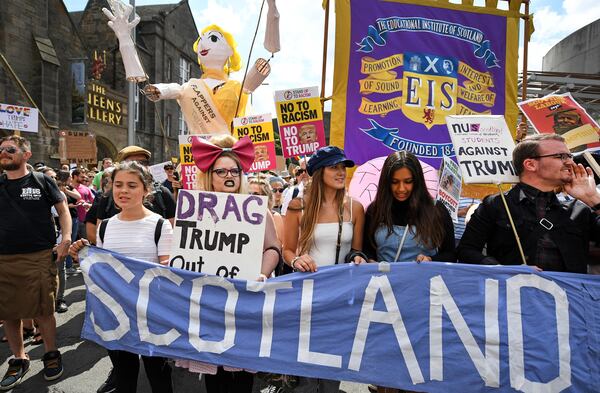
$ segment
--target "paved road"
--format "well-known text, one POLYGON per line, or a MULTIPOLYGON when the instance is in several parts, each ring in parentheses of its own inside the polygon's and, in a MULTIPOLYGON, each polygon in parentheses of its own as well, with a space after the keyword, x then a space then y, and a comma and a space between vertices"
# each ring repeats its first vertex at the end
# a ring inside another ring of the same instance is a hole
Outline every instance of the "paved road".
MULTIPOLYGON (((93 393, 104 381, 110 369, 110 362, 104 349, 96 344, 79 338, 83 322, 85 290, 81 273, 70 277, 67 281, 66 300, 70 305, 68 313, 56 314, 58 327, 57 338, 63 358, 65 370, 62 379, 49 383, 44 380, 42 370, 43 366, 41 359, 44 353, 43 345, 35 346, 27 345, 26 350, 29 354, 31 361, 31 368, 21 385, 11 391, 18 393, 93 393)), ((175 393, 206 393, 203 385, 196 375, 174 366, 173 377, 175 393)), ((1 343, 0 348, 0 375, 4 375, 8 366, 8 360, 11 356, 7 343, 1 343)), ((343 382, 341 388, 345 393, 368 393, 366 385, 343 382)), ((138 392, 151 392, 141 366, 138 387, 138 392)), ((3 329, 0 327, 0 333, 4 335, 3 329)))

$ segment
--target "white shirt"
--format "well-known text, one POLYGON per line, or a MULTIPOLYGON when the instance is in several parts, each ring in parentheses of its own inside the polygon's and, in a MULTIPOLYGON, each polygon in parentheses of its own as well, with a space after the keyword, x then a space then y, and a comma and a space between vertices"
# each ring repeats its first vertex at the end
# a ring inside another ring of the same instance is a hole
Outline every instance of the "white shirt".
POLYGON ((158 255, 169 255, 171 251, 171 245, 173 234, 173 230, 170 223, 167 219, 164 220, 160 238, 157 246, 154 238, 155 230, 158 220, 162 217, 155 213, 153 213, 139 220, 127 221, 120 220, 119 215, 114 216, 110 218, 107 224, 104 236, 104 243, 100 238, 100 225, 98 225, 97 234, 97 246, 106 249, 117 252, 129 257, 155 263, 159 262, 158 255))

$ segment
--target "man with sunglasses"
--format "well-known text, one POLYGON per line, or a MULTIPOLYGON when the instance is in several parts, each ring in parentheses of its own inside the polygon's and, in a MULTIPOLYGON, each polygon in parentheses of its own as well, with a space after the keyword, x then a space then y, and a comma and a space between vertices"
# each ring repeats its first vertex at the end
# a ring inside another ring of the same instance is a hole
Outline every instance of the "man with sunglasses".
MULTIPOLYGON (((519 177, 520 183, 504 194, 522 245, 527 264, 535 266, 539 270, 587 273, 589 244, 590 240, 600 241, 600 195, 597 190, 591 169, 575 164, 562 136, 551 134, 539 134, 526 138, 517 145, 513 152, 513 165, 519 177), (575 199, 561 204, 556 196, 555 190, 561 187, 575 199)), ((485 198, 473 215, 466 228, 458 248, 459 261, 467 263, 517 265, 523 262, 501 197, 497 194, 485 198), (487 243, 487 256, 481 252, 487 243)))
POLYGON ((29 369, 29 358, 24 349, 22 319, 35 318, 39 326, 46 352, 42 357, 44 364, 43 376, 48 381, 59 379, 63 372, 62 357, 56 346, 56 321, 54 317, 58 279, 56 262, 62 261, 66 257, 71 240, 71 218, 66 202, 54 181, 46 175, 30 172, 27 168, 27 162, 32 156, 30 142, 19 136, 9 136, 0 139, 0 169, 6 172, 0 177, 0 320, 4 320, 4 330, 14 357, 8 361, 8 370, 0 382, 0 391, 10 390, 19 384, 29 369), (57 210, 63 240, 56 246, 56 234, 51 212, 52 205, 57 210))
POLYGON ((281 215, 285 215, 287 211, 287 208, 291 200, 295 198, 302 197, 305 185, 308 184, 309 176, 306 169, 308 158, 303 158, 298 161, 300 166, 295 169, 294 173, 295 181, 295 185, 286 189, 282 198, 283 200, 281 210, 281 215))

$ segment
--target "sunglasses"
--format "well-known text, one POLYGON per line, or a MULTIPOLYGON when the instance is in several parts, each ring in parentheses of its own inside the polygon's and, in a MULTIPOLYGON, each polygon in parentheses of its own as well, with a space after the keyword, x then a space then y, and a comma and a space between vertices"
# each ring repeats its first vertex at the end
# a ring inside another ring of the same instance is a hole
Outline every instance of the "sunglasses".
POLYGON ((216 174, 219 177, 224 178, 230 175, 233 177, 239 177, 242 171, 238 168, 228 169, 223 168, 213 169, 212 173, 216 174))
POLYGON ((275 193, 283 193, 285 189, 286 188, 274 188, 271 190, 275 193))
POLYGON ((9 147, 0 147, 0 153, 4 152, 5 151, 9 154, 15 154, 18 150, 17 148, 12 146, 7 146, 9 147))
POLYGON ((296 172, 295 176, 299 176, 303 174, 306 171, 303 169, 298 169, 296 172))

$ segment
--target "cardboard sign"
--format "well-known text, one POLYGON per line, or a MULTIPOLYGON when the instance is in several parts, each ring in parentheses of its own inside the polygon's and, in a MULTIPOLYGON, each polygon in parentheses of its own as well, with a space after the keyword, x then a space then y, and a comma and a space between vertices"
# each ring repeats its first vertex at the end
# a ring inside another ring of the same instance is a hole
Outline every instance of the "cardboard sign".
POLYGON ((569 92, 561 95, 553 94, 544 97, 532 99, 518 103, 519 107, 538 133, 555 133, 563 136, 566 139, 567 147, 573 151, 581 151, 593 144, 599 142, 600 127, 574 99, 569 92))
POLYGON ((462 181, 462 175, 459 167, 453 160, 448 157, 444 157, 443 161, 441 174, 439 180, 438 187, 437 200, 441 202, 448 210, 454 223, 458 222, 458 212, 462 181))
POLYGON ((304 88, 278 91, 275 92, 275 100, 282 150, 284 158, 299 156, 307 156, 312 154, 319 148, 325 146, 325 140, 322 109, 317 87, 304 88))
POLYGON ((167 161, 157 164, 153 165, 149 167, 149 171, 152 175, 155 182, 163 183, 166 179, 167 181, 167 175, 164 169, 164 165, 171 164, 171 161, 167 161))
POLYGON ((518 183, 518 178, 512 162, 512 152, 515 146, 512 138, 503 116, 499 115, 467 116, 460 116, 447 116, 447 126, 465 183, 486 183, 490 184, 509 183, 518 183))
POLYGON ((170 263, 171 267, 225 277, 252 280, 256 280, 260 274, 263 250, 265 227, 265 218, 267 214, 267 198, 263 196, 228 193, 219 193, 194 190, 179 190, 170 263))
POLYGON ((18 130, 21 131, 37 133, 38 131, 38 109, 16 105, 6 104, 0 103, 0 129, 18 130))
POLYGON ((61 130, 59 133, 59 154, 62 162, 74 162, 78 164, 91 164, 96 162, 97 156, 97 146, 95 136, 89 133, 85 132, 61 130))
POLYGON ((234 118, 233 122, 234 128, 234 136, 239 139, 245 136, 249 136, 255 148, 255 160, 248 172, 256 172, 275 169, 277 168, 275 147, 274 133, 271 114, 267 114, 247 116, 248 117, 234 118))

